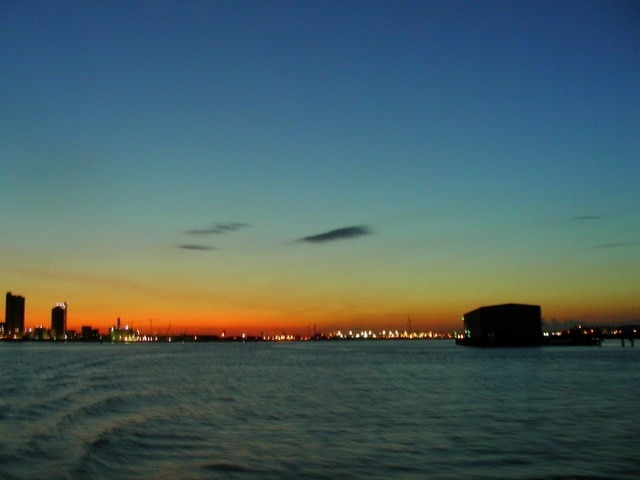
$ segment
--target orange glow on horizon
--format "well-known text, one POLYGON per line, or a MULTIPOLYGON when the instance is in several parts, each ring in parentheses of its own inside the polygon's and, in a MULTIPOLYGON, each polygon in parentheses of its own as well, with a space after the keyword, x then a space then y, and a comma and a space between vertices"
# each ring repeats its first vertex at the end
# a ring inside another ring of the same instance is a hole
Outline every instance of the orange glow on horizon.
MULTIPOLYGON (((449 333, 460 329, 460 318, 463 313, 458 311, 435 315, 423 313, 409 316, 405 314, 369 315, 358 315, 327 318, 304 317, 287 319, 282 316, 263 312, 259 315, 254 312, 231 312, 215 315, 203 315, 193 314, 186 316, 168 315, 164 317, 147 316, 137 312, 131 315, 114 315, 110 318, 100 315, 93 315, 76 310, 70 310, 67 326, 67 330, 79 332, 83 326, 89 326, 105 334, 111 327, 116 326, 119 317, 122 328, 126 325, 144 334, 161 335, 181 335, 186 334, 238 336, 244 333, 251 336, 288 334, 308 336, 314 333, 326 333, 338 331, 348 331, 371 330, 377 332, 384 330, 449 333)), ((568 321, 575 319, 585 324, 603 325, 635 321, 632 308, 626 314, 613 319, 599 312, 589 315, 573 316, 570 311, 563 313, 567 316, 557 317, 546 316, 543 308, 543 318, 546 325, 550 325, 551 320, 568 321)), ((41 325, 47 329, 50 325, 50 315, 44 320, 31 321, 28 314, 24 326, 31 329, 41 325)))

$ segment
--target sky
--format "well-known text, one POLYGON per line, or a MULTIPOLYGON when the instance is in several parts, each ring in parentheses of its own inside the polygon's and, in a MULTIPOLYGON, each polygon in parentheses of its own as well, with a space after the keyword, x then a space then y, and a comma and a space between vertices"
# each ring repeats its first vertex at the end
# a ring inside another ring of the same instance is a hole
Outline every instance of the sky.
POLYGON ((117 321, 157 333, 305 333, 311 330, 406 329, 409 319, 414 330, 450 331, 461 328, 461 315, 480 306, 510 302, 540 304, 545 322, 604 324, 640 320, 640 7, 637 2, 593 1, 144 1, 122 2, 1 0, 0 13, 0 288, 26 297, 26 326, 50 325, 51 307, 68 301, 68 329, 88 325, 104 330, 117 321))

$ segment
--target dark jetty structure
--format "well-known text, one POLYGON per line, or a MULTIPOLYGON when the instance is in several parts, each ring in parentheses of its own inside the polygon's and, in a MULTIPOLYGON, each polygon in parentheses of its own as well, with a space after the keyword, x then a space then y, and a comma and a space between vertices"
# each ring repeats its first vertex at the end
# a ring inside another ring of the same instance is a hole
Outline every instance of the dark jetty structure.
POLYGON ((510 303, 506 304, 480 307, 463 315, 464 333, 462 337, 457 338, 456 343, 461 345, 476 346, 536 346, 545 344, 542 328, 541 306, 531 305, 510 303))

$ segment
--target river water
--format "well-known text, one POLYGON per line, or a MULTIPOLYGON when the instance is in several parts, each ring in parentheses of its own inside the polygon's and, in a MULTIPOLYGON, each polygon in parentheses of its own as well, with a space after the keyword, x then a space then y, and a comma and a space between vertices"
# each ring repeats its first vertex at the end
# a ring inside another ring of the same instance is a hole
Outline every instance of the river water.
POLYGON ((113 344, 0 343, 0 477, 4 479, 226 479, 306 478, 313 479, 429 478, 434 479, 636 479, 640 474, 640 348, 611 343, 598 347, 560 347, 485 349, 456 346, 450 341, 327 341, 323 342, 225 344, 219 343, 113 344))

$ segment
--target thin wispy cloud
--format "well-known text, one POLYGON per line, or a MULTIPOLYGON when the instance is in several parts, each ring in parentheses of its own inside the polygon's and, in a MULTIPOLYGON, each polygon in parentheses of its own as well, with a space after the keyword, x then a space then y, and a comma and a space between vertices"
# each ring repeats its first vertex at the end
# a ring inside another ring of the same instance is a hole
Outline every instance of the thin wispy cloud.
POLYGON ((180 244, 182 245, 178 245, 178 248, 186 250, 199 251, 211 251, 216 250, 216 247, 206 246, 207 245, 189 244, 180 244))
POLYGON ((630 242, 614 242, 610 243, 606 243, 594 245, 593 248, 603 249, 614 248, 626 247, 632 245, 632 243, 630 242))
POLYGON ((191 229, 186 231, 187 234, 196 235, 210 235, 223 234, 229 232, 236 231, 240 230, 249 226, 248 224, 240 222, 219 222, 221 223, 216 223, 209 227, 204 228, 200 229, 191 229))
POLYGON ((597 220, 601 218, 601 216, 599 215, 580 215, 582 216, 578 216, 571 218, 571 220, 576 221, 588 221, 597 220))
POLYGON ((298 241, 312 243, 323 243, 342 240, 352 239, 368 235, 372 233, 371 229, 367 226, 352 226, 331 230, 323 233, 307 236, 299 239, 298 241))

